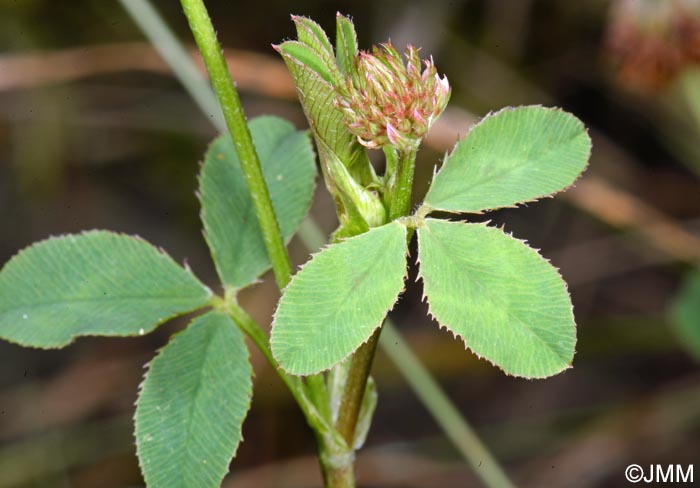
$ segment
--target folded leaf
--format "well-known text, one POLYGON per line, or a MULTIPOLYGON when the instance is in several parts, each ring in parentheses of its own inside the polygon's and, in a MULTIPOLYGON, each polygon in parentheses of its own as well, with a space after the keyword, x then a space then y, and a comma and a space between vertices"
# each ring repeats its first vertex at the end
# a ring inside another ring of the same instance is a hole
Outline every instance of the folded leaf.
MULTIPOLYGON (((340 71, 334 60, 323 57, 308 44, 303 44, 301 36, 299 41, 288 41, 277 46, 293 78, 303 108, 310 126, 319 146, 323 145, 339 159, 362 184, 368 184, 376 179, 365 150, 347 128, 344 115, 334 104, 336 93, 333 85, 340 82, 340 71), (305 50, 300 46, 306 46, 305 50)), ((324 154, 319 154, 324 164, 324 154)), ((334 194, 333 188, 328 189, 334 194)))
POLYGON ((49 348, 64 346, 80 335, 119 336, 142 335, 153 330, 157 325, 175 316, 206 306, 212 293, 188 270, 182 268, 168 256, 141 239, 103 231, 91 231, 77 235, 68 235, 49 239, 33 245, 13 257, 0 271, 0 338, 26 346, 49 348))
POLYGON ((395 222, 371 230, 364 234, 330 246, 315 255, 294 277, 284 292, 275 315, 271 340, 273 354, 283 369, 291 374, 308 375, 327 370, 347 357, 366 341, 381 324, 388 311, 392 308, 404 286, 406 270, 406 228, 395 222))
POLYGON ((335 60, 334 52, 327 35, 320 25, 308 18, 300 16, 291 16, 295 23, 299 42, 307 46, 315 52, 321 59, 327 70, 329 71, 330 77, 329 81, 338 82, 342 77, 335 60))
POLYGON ((358 52, 358 44, 356 32, 353 23, 349 18, 338 13, 336 19, 336 57, 338 66, 342 73, 347 76, 354 74, 354 66, 355 58, 358 52))
MULTIPOLYGON (((230 137, 224 134, 214 141, 207 152, 200 177, 200 197, 205 235, 220 277, 228 288, 242 288, 254 282, 256 278, 270 267, 260 228, 255 215, 251 196, 247 188, 237 155, 230 137)), ((265 116, 250 121, 250 128, 282 234, 286 240, 290 239, 309 210, 313 194, 316 171, 314 155, 308 135, 295 129, 291 123, 277 117, 265 116)))
POLYGON ((576 337, 572 305, 564 282, 556 270, 533 249, 495 228, 479 224, 468 224, 426 219, 418 230, 420 271, 429 305, 429 311, 441 325, 462 338, 466 346, 479 356, 486 358, 509 374, 531 378, 541 378, 555 374, 569 367, 573 358, 576 337))
POLYGON ((139 396, 135 418, 137 450, 144 478, 150 488, 218 487, 241 440, 241 426, 249 408, 252 391, 252 370, 243 336, 230 318, 217 312, 211 312, 198 318, 184 331, 174 336, 151 363, 139 396))
POLYGON ((570 186, 585 168, 590 154, 591 142, 583 125, 576 117, 558 109, 531 106, 515 108, 507 108, 486 117, 469 132, 465 139, 458 142, 452 153, 447 156, 441 169, 434 178, 424 203, 432 209, 453 212, 474 212, 512 206, 553 194, 570 186))
MULTIPOLYGON (((287 41, 278 47, 279 51, 285 56, 292 57, 310 68, 316 73, 322 77, 324 81, 330 84, 334 81, 334 67, 328 65, 325 58, 317 51, 302 42, 296 41, 287 41)), ((337 67, 335 69, 337 72, 337 67)))

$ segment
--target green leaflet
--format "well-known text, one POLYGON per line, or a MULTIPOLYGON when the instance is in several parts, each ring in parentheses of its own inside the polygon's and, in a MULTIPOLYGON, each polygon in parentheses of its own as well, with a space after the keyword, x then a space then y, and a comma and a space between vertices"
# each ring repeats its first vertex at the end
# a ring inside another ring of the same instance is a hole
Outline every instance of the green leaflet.
POLYGON ((273 353, 283 370, 296 375, 307 375, 327 370, 347 357, 366 341, 381 324, 388 311, 392 308, 404 286, 406 271, 406 228, 395 222, 369 230, 364 234, 330 246, 315 255, 294 277, 284 292, 278 306, 273 324, 271 343, 273 353))
POLYGON ((495 228, 479 224, 469 224, 427 219, 418 227, 420 271, 429 305, 430 312, 441 325, 462 338, 467 346, 478 355, 487 359, 509 374, 531 378, 542 378, 558 373, 570 366, 574 354, 575 340, 575 326, 571 302, 564 282, 556 270, 533 249, 495 228))
POLYGON ((446 158, 441 170, 436 174, 425 200, 426 206, 433 209, 454 212, 474 212, 511 206, 553 194, 570 186, 585 168, 590 154, 591 142, 583 125, 576 117, 558 109, 550 109, 537 106, 507 108, 486 117, 474 127, 446 158))
POLYGON ((332 83, 336 83, 340 81, 342 77, 336 64, 332 46, 325 32, 320 25, 308 18, 297 16, 291 16, 296 26, 297 35, 299 42, 315 52, 322 61, 325 70, 328 70, 329 76, 328 81, 332 83))
POLYGON ((337 64, 341 72, 347 76, 354 74, 354 61, 358 51, 358 44, 356 32, 353 23, 349 18, 338 13, 336 19, 336 54, 337 64))
POLYGON ((329 83, 333 83, 334 79, 332 69, 326 62, 321 54, 300 41, 287 41, 277 47, 283 56, 288 56, 297 60, 310 68, 316 73, 322 77, 325 82, 329 83))
POLYGON ((13 257, 0 271, 0 337, 25 346, 48 348, 61 347, 71 342, 75 337, 88 335, 107 336, 141 335, 151 331, 159 324, 173 317, 206 306, 212 293, 189 271, 182 268, 168 256, 141 239, 104 231, 91 231, 86 233, 51 238, 31 246, 13 257))
POLYGON ((681 288, 675 300, 671 310, 671 322, 676 333, 682 345, 695 359, 700 360, 700 270, 694 270, 688 277, 681 288))
POLYGON ((241 440, 241 426, 249 408, 252 391, 252 370, 243 336, 231 319, 219 312, 210 312, 198 318, 184 331, 174 336, 151 363, 139 396, 135 418, 135 433, 140 464, 147 484, 150 488, 218 487, 241 440))
MULTIPOLYGON (((250 284, 270 266, 259 225, 256 218, 251 198, 230 136, 222 135, 213 142, 206 154, 200 177, 200 197, 205 235, 220 277, 228 288, 241 288, 250 284)), ((266 116, 256 118, 250 122, 250 128, 282 234, 287 241, 291 238, 309 209, 313 195, 316 172, 314 156, 308 135, 295 129, 291 123, 277 117, 266 116)))

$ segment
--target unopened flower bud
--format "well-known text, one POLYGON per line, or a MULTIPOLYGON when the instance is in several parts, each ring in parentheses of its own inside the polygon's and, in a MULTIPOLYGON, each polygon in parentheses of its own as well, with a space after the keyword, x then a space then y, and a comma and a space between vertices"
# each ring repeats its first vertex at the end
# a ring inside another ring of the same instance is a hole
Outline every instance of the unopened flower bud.
POLYGON ((389 42, 373 48, 372 52, 362 52, 356 57, 356 72, 337 87, 336 106, 344 113, 349 130, 357 137, 359 142, 369 148, 380 148, 387 145, 392 145, 401 150, 414 149, 446 107, 451 91, 447 78, 439 76, 431 58, 423 61, 423 68, 416 48, 409 45, 405 54, 406 63, 389 42))

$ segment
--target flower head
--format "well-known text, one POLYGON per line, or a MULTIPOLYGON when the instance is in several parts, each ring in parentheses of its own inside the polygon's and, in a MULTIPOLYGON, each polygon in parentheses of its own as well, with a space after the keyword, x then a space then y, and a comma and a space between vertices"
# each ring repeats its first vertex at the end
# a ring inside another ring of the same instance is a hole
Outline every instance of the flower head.
POLYGON ((337 88, 336 106, 344 113, 349 130, 357 137, 359 142, 368 148, 379 148, 390 144, 402 150, 415 148, 434 122, 444 110, 448 102, 451 90, 446 77, 439 77, 432 59, 424 60, 422 68, 417 48, 409 45, 405 54, 406 63, 390 43, 384 43, 368 52, 360 52, 355 61, 356 72, 337 88))
POLYGON ((645 0, 616 0, 612 7, 612 14, 607 36, 607 46, 616 65, 618 81, 629 88, 649 92, 661 90, 672 82, 688 65, 700 63, 700 2, 696 0, 675 0, 671 1, 645 0))

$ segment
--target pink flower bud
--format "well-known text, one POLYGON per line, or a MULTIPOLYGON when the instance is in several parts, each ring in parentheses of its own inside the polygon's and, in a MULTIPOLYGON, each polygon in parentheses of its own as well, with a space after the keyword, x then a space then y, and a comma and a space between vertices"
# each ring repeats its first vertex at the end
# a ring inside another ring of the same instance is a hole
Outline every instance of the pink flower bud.
POLYGON ((409 150, 417 146, 432 124, 443 112, 450 97, 451 89, 446 77, 439 77, 432 59, 424 60, 422 70, 418 49, 409 45, 405 54, 405 61, 389 42, 373 48, 371 52, 361 52, 355 59, 356 72, 337 87, 336 106, 344 113, 349 130, 357 137, 359 142, 369 148, 379 148, 390 144, 401 150, 409 150))

